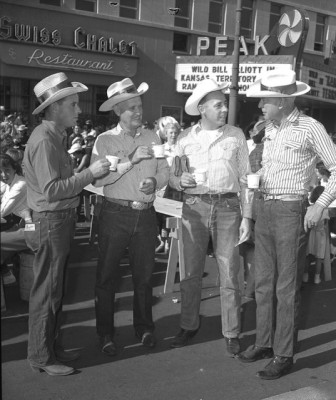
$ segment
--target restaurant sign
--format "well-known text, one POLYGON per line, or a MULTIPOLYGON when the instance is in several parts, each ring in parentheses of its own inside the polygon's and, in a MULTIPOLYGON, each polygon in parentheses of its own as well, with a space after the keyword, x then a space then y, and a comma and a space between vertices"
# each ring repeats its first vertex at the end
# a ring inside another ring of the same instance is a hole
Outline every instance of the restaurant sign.
POLYGON ((71 69, 72 70, 131 77, 136 74, 137 66, 137 46, 134 41, 128 42, 124 40, 115 41, 113 37, 91 33, 82 27, 76 27, 72 33, 72 45, 68 46, 69 38, 62 37, 62 32, 57 29, 51 29, 47 27, 13 22, 12 18, 4 16, 0 18, 0 49, 2 62, 11 65, 34 67, 71 69))
MULTIPOLYGON (((219 84, 228 82, 230 83, 232 79, 232 72, 233 56, 227 56, 223 57, 217 56, 197 56, 193 57, 187 56, 178 56, 175 73, 175 78, 177 82, 177 91, 183 93, 192 92, 199 82, 205 79, 213 79, 219 84)), ((252 83, 256 80, 257 76, 266 71, 280 67, 288 69, 293 69, 293 63, 294 61, 292 56, 240 56, 239 75, 239 93, 244 94, 252 83)))

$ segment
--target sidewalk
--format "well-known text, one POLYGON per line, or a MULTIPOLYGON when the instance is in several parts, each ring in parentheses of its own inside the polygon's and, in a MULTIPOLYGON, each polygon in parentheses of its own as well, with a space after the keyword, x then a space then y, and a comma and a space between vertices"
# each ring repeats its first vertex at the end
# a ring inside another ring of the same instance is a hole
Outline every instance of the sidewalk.
MULTIPOLYGON (((63 377, 51 377, 44 373, 37 374, 32 372, 26 361, 28 304, 20 299, 18 286, 5 288, 7 310, 2 316, 2 400, 202 400, 263 400, 278 395, 274 400, 308 400, 312 399, 321 400, 336 399, 336 272, 335 261, 332 268, 333 280, 319 285, 307 284, 302 291, 303 299, 301 329, 299 334, 300 348, 295 358, 295 366, 290 374, 274 381, 263 381, 254 376, 266 364, 267 360, 245 365, 227 354, 221 332, 219 289, 216 285, 217 275, 215 259, 207 258, 203 284, 201 309, 202 321, 200 331, 187 347, 171 350, 168 344, 179 329, 180 294, 177 280, 173 294, 163 295, 163 288, 167 259, 166 255, 157 255, 154 277, 153 310, 156 327, 157 347, 151 351, 146 350, 135 337, 132 325, 132 287, 127 257, 123 261, 124 274, 116 303, 116 316, 118 356, 111 358, 101 353, 99 349, 95 329, 94 294, 95 273, 97 260, 97 246, 89 247, 87 224, 78 224, 68 271, 64 309, 65 320, 64 337, 67 348, 81 350, 81 358, 70 364, 78 370, 74 375, 63 377)), ((242 347, 246 348, 255 342, 255 302, 251 301, 242 305, 242 347)))

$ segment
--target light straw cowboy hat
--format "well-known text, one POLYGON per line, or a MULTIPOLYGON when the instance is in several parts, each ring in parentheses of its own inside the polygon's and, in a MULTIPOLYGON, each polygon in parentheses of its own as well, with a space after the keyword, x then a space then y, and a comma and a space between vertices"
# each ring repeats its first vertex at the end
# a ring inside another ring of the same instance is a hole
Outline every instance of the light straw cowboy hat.
POLYGON ((144 82, 139 85, 137 90, 135 86, 131 79, 126 78, 121 81, 116 82, 110 85, 107 90, 107 95, 108 99, 100 106, 99 111, 110 111, 115 105, 119 103, 144 94, 149 88, 148 84, 144 82))
POLYGON ((303 82, 297 81, 295 71, 282 69, 281 68, 268 71, 259 76, 255 82, 250 86, 246 93, 246 97, 268 97, 294 97, 302 95, 310 91, 310 86, 303 82))
POLYGON ((69 154, 72 154, 78 151, 82 151, 83 149, 81 145, 78 143, 76 143, 71 146, 71 147, 68 151, 69 154))
POLYGON ((194 90, 191 96, 187 100, 185 106, 185 110, 187 114, 192 115, 200 115, 198 108, 199 102, 208 94, 212 92, 219 91, 224 93, 226 88, 231 84, 227 83, 218 85, 214 80, 210 79, 206 79, 201 81, 194 90))
POLYGON ((53 103, 68 96, 78 93, 83 92, 89 90, 86 86, 81 83, 77 82, 69 82, 67 76, 61 72, 49 76, 40 81, 34 88, 35 94, 40 104, 32 113, 34 115, 39 113, 47 107, 53 103))

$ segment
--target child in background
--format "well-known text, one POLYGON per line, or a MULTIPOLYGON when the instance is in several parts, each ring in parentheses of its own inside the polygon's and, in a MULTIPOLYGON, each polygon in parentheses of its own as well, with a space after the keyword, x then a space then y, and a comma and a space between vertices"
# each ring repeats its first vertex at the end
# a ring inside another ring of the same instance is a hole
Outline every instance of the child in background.
MULTIPOLYGON (((308 282, 309 278, 309 269, 312 259, 315 258, 316 262, 316 266, 314 280, 314 284, 319 284, 321 281, 320 275, 321 271, 322 263, 325 256, 326 245, 327 235, 327 226, 329 218, 328 210, 327 208, 323 210, 322 217, 318 224, 310 229, 309 238, 307 249, 307 254, 305 271, 303 277, 303 282, 308 282)), ((310 203, 314 204, 325 189, 320 185, 315 187, 311 193, 310 198, 310 203)))

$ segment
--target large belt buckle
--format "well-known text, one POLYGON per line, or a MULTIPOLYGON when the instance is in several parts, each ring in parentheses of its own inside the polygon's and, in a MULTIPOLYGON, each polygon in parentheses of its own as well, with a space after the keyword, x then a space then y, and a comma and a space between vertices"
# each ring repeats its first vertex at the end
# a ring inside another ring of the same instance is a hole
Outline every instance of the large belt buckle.
POLYGON ((131 205, 132 209, 141 210, 145 209, 146 207, 146 203, 137 201, 133 201, 131 205))

